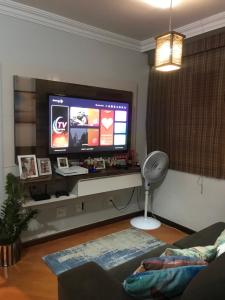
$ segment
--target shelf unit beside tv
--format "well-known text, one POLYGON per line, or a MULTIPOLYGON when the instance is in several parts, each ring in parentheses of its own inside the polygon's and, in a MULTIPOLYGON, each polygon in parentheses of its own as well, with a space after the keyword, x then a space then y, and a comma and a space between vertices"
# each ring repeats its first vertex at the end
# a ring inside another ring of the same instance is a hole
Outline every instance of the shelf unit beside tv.
POLYGON ((55 174, 51 176, 44 176, 32 179, 22 180, 20 181, 25 185, 29 185, 37 183, 40 184, 46 184, 53 181, 58 180, 65 180, 70 187, 70 191, 69 196, 63 196, 57 197, 51 196, 51 198, 47 200, 35 201, 30 198, 25 200, 23 207, 26 208, 37 206, 45 205, 57 202, 71 200, 76 198, 93 194, 108 192, 123 189, 135 187, 142 186, 142 182, 141 175, 139 167, 132 167, 127 169, 115 169, 113 168, 109 169, 101 170, 95 173, 91 173, 87 174, 65 177, 55 174))
POLYGON ((79 196, 77 196, 73 194, 69 194, 69 196, 62 196, 58 197, 58 198, 53 196, 49 199, 47 200, 35 201, 31 199, 30 200, 26 200, 24 204, 23 205, 24 208, 28 208, 30 207, 43 205, 57 202, 66 201, 77 198, 79 196))

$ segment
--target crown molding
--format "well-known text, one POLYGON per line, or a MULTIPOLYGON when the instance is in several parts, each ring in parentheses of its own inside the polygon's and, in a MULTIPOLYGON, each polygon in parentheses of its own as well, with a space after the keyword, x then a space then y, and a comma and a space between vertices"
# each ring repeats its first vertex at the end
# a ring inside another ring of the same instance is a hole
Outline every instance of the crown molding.
MULTIPOLYGON (((105 43, 140 52, 146 52, 155 48, 155 42, 153 37, 141 41, 118 34, 92 26, 67 18, 39 9, 33 7, 9 0, 0 0, 0 14, 9 16, 45 26, 77 35, 99 41, 105 43)), ((179 28, 173 29, 184 34, 188 38, 220 28, 225 27, 225 11, 215 15, 202 19, 179 28)))
POLYGON ((140 52, 140 41, 118 34, 92 26, 52 13, 23 4, 9 0, 0 0, 0 14, 6 15, 27 21, 45 26, 77 35, 113 45, 121 47, 126 48, 140 52))
MULTIPOLYGON (((174 30, 179 32, 183 34, 188 38, 202 34, 210 31, 224 27, 225 27, 225 11, 209 17, 208 17, 178 28, 174 29, 174 30)), ((150 38, 140 42, 140 50, 141 52, 145 52, 151 50, 155 48, 155 43, 154 38, 150 38)))
POLYGON ((140 41, 140 51, 142 52, 146 52, 155 48, 155 40, 154 38, 150 38, 142 41, 140 41))

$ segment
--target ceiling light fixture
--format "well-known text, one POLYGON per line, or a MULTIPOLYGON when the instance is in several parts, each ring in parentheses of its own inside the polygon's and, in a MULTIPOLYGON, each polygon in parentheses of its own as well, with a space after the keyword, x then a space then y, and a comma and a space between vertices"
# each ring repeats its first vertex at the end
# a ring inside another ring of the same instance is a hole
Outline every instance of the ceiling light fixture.
POLYGON ((170 0, 170 9, 169 28, 169 32, 166 33, 155 38, 156 42, 155 59, 155 68, 156 70, 165 72, 172 71, 180 69, 182 63, 182 59, 183 43, 185 37, 183 34, 173 31, 172 30, 172 1, 174 0, 170 0))
MULTIPOLYGON (((170 8, 170 0, 145 0, 145 2, 155 7, 161 8, 164 9, 170 8)), ((181 0, 173 0, 173 7, 174 7, 180 4, 181 0)))

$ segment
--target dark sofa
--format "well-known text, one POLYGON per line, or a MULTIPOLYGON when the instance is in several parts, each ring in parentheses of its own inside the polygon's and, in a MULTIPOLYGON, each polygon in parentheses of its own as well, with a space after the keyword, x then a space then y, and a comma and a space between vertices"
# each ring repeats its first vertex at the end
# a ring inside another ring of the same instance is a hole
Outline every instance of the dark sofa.
MULTIPOLYGON (((129 300, 134 299, 124 292, 122 284, 123 280, 133 272, 140 264, 143 259, 158 256, 168 247, 181 248, 181 249, 196 246, 204 246, 213 244, 222 231, 225 229, 225 223, 221 222, 218 222, 198 232, 184 238, 176 242, 172 245, 166 244, 168 245, 161 246, 145 254, 127 262, 108 271, 103 270, 100 266, 92 262, 83 265, 65 272, 58 276, 58 286, 59 300, 129 300)), ((183 293, 172 300, 219 300, 225 299, 225 254, 222 254, 220 257, 211 262, 207 268, 199 273, 189 284, 183 293)))

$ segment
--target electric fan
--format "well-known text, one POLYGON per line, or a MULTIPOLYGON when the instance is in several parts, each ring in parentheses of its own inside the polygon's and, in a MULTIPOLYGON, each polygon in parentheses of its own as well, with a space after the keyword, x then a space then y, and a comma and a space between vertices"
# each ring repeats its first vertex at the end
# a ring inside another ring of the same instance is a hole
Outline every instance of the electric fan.
POLYGON ((133 227, 141 229, 148 230, 159 228, 162 224, 157 220, 153 218, 147 216, 148 210, 149 191, 152 183, 153 184, 160 183, 164 178, 166 175, 168 169, 169 161, 168 155, 166 153, 159 151, 153 151, 146 158, 142 168, 142 176, 144 177, 145 181, 145 203, 144 216, 142 217, 138 217, 131 219, 130 223, 133 227))

